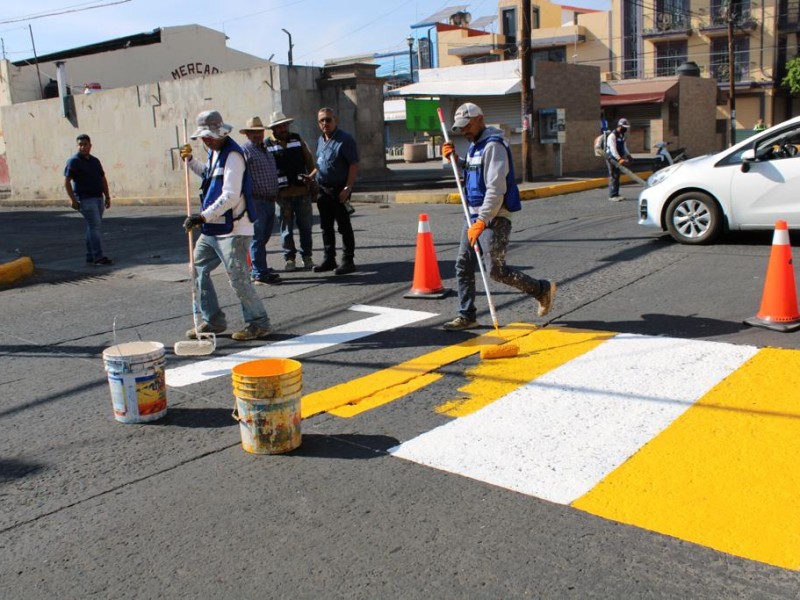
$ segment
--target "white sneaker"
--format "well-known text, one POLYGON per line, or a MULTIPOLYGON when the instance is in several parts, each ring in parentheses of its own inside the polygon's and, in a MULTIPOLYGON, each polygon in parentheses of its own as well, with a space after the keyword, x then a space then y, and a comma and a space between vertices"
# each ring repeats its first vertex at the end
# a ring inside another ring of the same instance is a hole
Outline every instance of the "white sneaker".
POLYGON ((295 260, 291 259, 287 260, 286 259, 284 270, 287 272, 291 272, 296 270, 296 265, 295 260))

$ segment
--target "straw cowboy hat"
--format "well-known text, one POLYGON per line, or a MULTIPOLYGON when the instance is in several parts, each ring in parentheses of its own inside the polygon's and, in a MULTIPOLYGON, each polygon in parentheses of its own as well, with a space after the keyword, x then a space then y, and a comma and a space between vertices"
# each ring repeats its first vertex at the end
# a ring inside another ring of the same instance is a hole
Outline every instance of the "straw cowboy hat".
POLYGON ((295 120, 292 118, 286 117, 282 111, 276 111, 271 114, 270 122, 268 126, 270 128, 286 123, 290 123, 295 120))
POLYGON ((258 131, 264 131, 267 129, 263 125, 260 117, 256 116, 247 120, 245 127, 239 130, 239 133, 243 134, 247 132, 258 131))

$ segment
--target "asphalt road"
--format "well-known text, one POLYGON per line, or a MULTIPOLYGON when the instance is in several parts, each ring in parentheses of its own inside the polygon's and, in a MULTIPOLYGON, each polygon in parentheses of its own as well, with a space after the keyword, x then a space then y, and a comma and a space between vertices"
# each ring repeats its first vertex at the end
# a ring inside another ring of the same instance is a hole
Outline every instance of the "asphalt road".
MULTIPOLYGON (((128 425, 114 422, 101 352, 116 341, 155 340, 171 347, 190 325, 190 291, 179 207, 111 207, 104 223, 107 252, 116 262, 110 269, 84 265, 82 219, 71 210, 7 209, 0 224, 0 250, 32 256, 39 272, 22 285, 0 291, 0 391, 0 582, 2 598, 796 598, 800 578, 796 570, 776 567, 392 456, 389 450, 453 420, 436 408, 459 393, 467 371, 480 361, 475 355, 441 366, 436 382, 350 419, 324 412, 304 420, 302 447, 286 455, 256 456, 242 452, 238 428, 230 416, 233 399, 228 376, 170 389, 168 416, 152 424, 128 425)), ((686 247, 636 225, 635 202, 608 203, 604 189, 525 203, 514 224, 508 263, 539 277, 557 279, 560 291, 553 312, 544 320, 536 317, 536 303, 498 285, 494 289, 500 322, 719 342, 797 349, 800 333, 778 333, 741 324, 758 310, 771 241, 769 233, 730 236, 714 247, 686 247)), ((284 275, 283 285, 257 287, 271 316, 277 342, 365 319, 352 304, 437 313, 430 318, 301 356, 305 394, 319 392, 472 338, 476 332, 444 333, 439 326, 455 315, 455 298, 424 300, 403 298, 412 282, 418 213, 428 212, 445 287, 454 287, 453 262, 462 213, 459 206, 359 204, 355 218, 358 273, 341 277, 301 272, 284 275)), ((239 323, 239 308, 223 274, 214 277, 232 328, 239 323)), ((263 342, 237 343, 221 335, 215 357, 263 346, 263 342)), ((169 368, 192 364, 194 359, 167 354, 169 368)), ((275 237, 270 244, 270 266, 282 266, 275 237)), ((491 320, 484 310, 480 333, 490 333, 491 320)))

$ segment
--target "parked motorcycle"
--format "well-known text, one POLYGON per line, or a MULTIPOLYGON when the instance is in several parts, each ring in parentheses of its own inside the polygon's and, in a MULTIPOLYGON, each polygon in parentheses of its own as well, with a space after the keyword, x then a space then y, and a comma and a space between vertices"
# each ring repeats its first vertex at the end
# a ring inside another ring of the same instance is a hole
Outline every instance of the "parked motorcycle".
POLYGON ((685 148, 681 148, 671 152, 668 147, 672 143, 670 142, 661 141, 652 146, 656 150, 653 162, 653 170, 656 171, 662 168, 687 159, 688 157, 685 148))

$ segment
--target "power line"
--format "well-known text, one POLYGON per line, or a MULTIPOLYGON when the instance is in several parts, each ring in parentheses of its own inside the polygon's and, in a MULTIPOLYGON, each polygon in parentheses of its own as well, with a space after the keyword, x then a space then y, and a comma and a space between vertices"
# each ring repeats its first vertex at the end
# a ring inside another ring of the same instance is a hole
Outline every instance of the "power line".
POLYGON ((78 12, 126 3, 131 1, 129 0, 118 0, 93 6, 86 6, 86 4, 94 4, 91 2, 75 5, 54 11, 42 13, 38 13, 31 15, 4 20, 0 20, 0 24, 3 24, 27 21, 53 16, 78 12))

